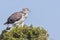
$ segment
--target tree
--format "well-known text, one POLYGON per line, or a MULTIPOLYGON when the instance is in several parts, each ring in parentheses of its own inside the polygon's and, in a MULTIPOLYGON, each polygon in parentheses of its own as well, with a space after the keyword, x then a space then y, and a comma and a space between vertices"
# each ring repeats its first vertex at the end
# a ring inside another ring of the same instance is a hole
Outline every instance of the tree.
POLYGON ((0 40, 48 40, 48 35, 49 37, 47 30, 46 30, 43 28, 39 27, 35 27, 32 25, 29 26, 25 25, 22 27, 16 26, 11 30, 8 32, 7 30, 3 30, 0 36, 0 40))

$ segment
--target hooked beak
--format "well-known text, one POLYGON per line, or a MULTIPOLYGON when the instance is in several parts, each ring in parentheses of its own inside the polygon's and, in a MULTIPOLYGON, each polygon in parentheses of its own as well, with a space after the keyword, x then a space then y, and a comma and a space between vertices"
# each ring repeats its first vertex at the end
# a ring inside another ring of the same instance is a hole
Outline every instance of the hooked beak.
POLYGON ((29 13, 32 12, 30 9, 29 13))

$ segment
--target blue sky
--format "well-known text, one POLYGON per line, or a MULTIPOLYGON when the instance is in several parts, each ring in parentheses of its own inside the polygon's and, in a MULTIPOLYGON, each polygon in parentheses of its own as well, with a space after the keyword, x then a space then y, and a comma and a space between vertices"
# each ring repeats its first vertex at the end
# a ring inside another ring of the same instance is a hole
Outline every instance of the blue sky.
POLYGON ((50 38, 53 38, 53 40, 60 40, 60 31, 59 33, 60 27, 59 28, 60 24, 60 0, 0 0, 0 34, 2 31, 3 30, 7 27, 4 25, 3 25, 6 21, 9 16, 13 13, 19 11, 23 10, 21 9, 27 7, 28 8, 32 11, 30 12, 28 17, 26 21, 24 22, 29 25, 32 24, 35 26, 39 26, 38 25, 42 26, 47 29, 50 35, 50 38))

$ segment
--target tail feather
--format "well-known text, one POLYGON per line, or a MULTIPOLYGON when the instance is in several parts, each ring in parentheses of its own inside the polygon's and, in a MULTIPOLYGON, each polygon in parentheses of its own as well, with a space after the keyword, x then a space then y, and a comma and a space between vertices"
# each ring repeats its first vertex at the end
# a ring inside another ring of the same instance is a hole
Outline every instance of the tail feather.
POLYGON ((9 23, 7 22, 5 23, 3 24, 5 25, 9 23))

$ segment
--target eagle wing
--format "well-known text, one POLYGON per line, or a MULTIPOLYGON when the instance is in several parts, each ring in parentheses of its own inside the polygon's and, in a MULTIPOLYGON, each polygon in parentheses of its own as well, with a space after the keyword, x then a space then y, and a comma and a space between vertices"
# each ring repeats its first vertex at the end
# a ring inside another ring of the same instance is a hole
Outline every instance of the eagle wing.
POLYGON ((4 24, 11 24, 21 19, 22 18, 22 14, 19 12, 17 12, 13 14, 8 18, 6 23, 4 24))

